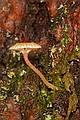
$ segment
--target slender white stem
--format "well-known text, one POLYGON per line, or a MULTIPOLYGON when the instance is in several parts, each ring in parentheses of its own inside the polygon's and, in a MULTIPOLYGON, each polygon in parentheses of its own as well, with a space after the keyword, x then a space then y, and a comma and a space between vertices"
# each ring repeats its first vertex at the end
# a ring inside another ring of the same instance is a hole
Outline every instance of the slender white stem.
POLYGON ((57 87, 47 81, 46 79, 40 71, 32 65, 28 58, 28 52, 22 52, 25 62, 36 74, 40 77, 43 82, 47 87, 52 89, 52 90, 56 88, 57 88, 57 87))

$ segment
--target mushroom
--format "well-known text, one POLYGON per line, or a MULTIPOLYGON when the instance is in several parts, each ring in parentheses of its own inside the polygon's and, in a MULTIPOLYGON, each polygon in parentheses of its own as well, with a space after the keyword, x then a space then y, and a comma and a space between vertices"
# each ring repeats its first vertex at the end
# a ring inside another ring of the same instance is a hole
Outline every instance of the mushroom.
POLYGON ((57 87, 47 81, 43 74, 36 68, 35 68, 29 60, 28 57, 28 53, 32 50, 38 49, 42 47, 41 46, 35 43, 31 42, 29 43, 17 43, 11 47, 10 46, 9 50, 18 51, 22 52, 25 62, 36 74, 40 77, 43 82, 47 87, 52 89, 52 90, 57 88, 57 87))

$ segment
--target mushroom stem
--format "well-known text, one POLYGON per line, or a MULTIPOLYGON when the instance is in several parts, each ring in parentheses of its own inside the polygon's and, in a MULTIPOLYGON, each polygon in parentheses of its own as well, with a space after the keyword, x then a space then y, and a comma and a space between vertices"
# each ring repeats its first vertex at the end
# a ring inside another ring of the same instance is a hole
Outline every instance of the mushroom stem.
POLYGON ((32 65, 28 58, 28 52, 23 52, 23 56, 26 64, 39 76, 43 82, 47 87, 52 89, 52 90, 57 88, 57 87, 47 81, 41 72, 36 68, 32 65))

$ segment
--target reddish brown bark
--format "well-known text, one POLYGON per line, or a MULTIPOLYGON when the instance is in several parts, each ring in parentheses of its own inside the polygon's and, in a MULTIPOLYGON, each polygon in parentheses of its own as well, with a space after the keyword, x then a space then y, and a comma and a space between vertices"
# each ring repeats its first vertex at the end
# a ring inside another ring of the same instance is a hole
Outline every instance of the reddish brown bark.
POLYGON ((57 9, 59 4, 62 2, 64 2, 64 0, 46 0, 47 5, 50 17, 53 19, 56 15, 58 13, 58 9, 57 9))
POLYGON ((2 116, 0 116, 0 120, 3 118, 5 120, 5 119, 8 120, 21 120, 21 116, 18 104, 16 104, 14 100, 12 99, 14 98, 7 98, 7 99, 1 102, 0 100, 0 107, 1 105, 0 112, 2 116))
POLYGON ((1 28, 4 30, 9 30, 12 34, 14 32, 17 27, 19 27, 19 26, 21 23, 24 17, 25 13, 26 5, 26 1, 24 0, 10 0, 11 8, 10 14, 5 18, 5 21, 4 19, 1 25, 1 28))

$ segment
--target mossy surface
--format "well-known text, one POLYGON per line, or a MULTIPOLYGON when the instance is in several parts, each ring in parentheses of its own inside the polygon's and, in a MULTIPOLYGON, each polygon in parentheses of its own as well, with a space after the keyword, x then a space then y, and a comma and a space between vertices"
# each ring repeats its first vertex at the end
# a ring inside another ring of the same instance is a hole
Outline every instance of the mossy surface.
MULTIPOLYGON (((77 20, 74 16, 74 22, 73 20, 71 24, 71 16, 68 16, 68 12, 70 11, 70 15, 72 15, 75 11, 72 6, 75 6, 75 9, 79 7, 75 1, 74 5, 71 1, 71 3, 65 3, 59 5, 61 6, 58 6, 58 12, 59 12, 52 21, 51 21, 45 1, 35 1, 37 2, 32 1, 28 1, 27 7, 28 11, 26 11, 27 16, 26 17, 25 22, 21 24, 20 28, 20 32, 15 33, 13 34, 6 32, 4 33, 6 39, 4 43, 4 47, 0 49, 0 98, 1 102, 6 100, 11 97, 15 101, 16 101, 20 109, 20 113, 22 117, 22 120, 26 120, 30 119, 30 116, 34 118, 34 120, 60 120, 64 119, 68 120, 72 120, 73 113, 76 113, 76 109, 79 110, 80 105, 79 100, 80 102, 80 84, 80 42, 79 37, 80 39, 79 31, 80 31, 78 26, 76 33, 72 30, 76 28, 74 28, 73 24, 75 25, 77 20), (48 81, 58 87, 58 90, 52 90, 48 88, 45 85, 41 80, 39 76, 30 68, 26 64, 24 61, 22 54, 19 52, 13 53, 15 52, 9 51, 9 47, 16 43, 17 42, 34 42, 39 43, 42 47, 43 48, 38 51, 31 51, 29 55, 29 59, 34 66, 40 70, 40 71, 45 77, 48 81), (57 28, 59 24, 62 28, 57 28), (70 26, 72 26, 72 28, 70 33, 70 31, 70 26), (59 35, 58 36, 59 31, 57 30, 61 30, 59 35), (29 39, 26 38, 27 34, 29 39), (72 36, 73 34, 73 38, 72 40, 72 36)), ((3 120, 2 117, 1 120, 3 120)), ((3 107, 4 109, 4 104, 3 107)))

